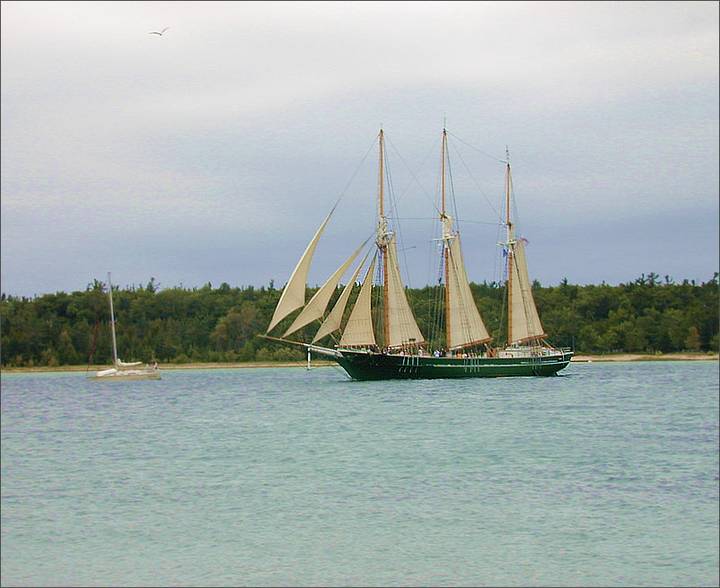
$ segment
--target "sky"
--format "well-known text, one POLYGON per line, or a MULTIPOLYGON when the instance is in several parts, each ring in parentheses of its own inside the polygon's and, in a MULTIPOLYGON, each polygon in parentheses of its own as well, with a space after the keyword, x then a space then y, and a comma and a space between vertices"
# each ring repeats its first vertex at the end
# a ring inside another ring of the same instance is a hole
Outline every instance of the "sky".
POLYGON ((375 228, 377 190, 377 133, 384 128, 392 189, 389 196, 409 286, 418 287, 436 280, 434 203, 437 199, 442 128, 447 126, 454 201, 470 280, 502 280, 499 222, 506 145, 512 162, 517 231, 526 238, 530 276, 542 283, 619 284, 652 272, 677 280, 708 281, 718 269, 719 228, 718 2, 569 3, 421 2, 1 2, 1 96, 0 285, 3 293, 27 296, 82 289, 111 272, 116 285, 146 284, 153 277, 162 287, 284 284, 312 235, 337 199, 341 199, 316 253, 308 282, 319 285, 375 228), (169 27, 163 36, 148 34, 169 27))

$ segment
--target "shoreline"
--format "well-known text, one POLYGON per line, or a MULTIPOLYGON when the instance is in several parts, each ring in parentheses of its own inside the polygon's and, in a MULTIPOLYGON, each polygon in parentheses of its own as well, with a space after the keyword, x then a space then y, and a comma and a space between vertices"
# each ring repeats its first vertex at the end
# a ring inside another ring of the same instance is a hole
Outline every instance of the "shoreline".
MULTIPOLYGON (((620 354, 578 354, 572 358, 572 363, 615 362, 656 361, 718 361, 720 356, 716 353, 678 353, 658 354, 622 353, 620 354)), ((291 367, 306 367, 306 361, 264 361, 225 363, 216 362, 210 363, 159 364, 159 368, 164 371, 195 369, 241 369, 291 367)), ((110 366, 60 366, 39 366, 37 367, 10 367, 0 368, 0 373, 34 373, 99 371, 110 366)), ((312 360, 312 367, 334 366, 336 362, 325 360, 312 360)))
POLYGON ((571 361, 572 363, 593 362, 612 362, 635 361, 696 361, 701 360, 718 361, 719 357, 718 353, 704 353, 700 352, 696 353, 680 352, 675 353, 661 354, 637 353, 603 354, 579 354, 574 356, 571 361))

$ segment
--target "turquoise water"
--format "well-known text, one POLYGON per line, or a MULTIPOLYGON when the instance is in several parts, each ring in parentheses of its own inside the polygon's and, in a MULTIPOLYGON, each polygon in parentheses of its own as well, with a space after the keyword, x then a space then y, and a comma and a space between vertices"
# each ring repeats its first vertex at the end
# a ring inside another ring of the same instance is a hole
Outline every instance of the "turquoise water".
POLYGON ((83 374, 2 375, 2 524, 1 579, 3 585, 658 585, 718 585, 718 363, 700 362, 572 364, 560 377, 402 382, 349 382, 335 368, 165 371, 160 382, 99 383, 85 380, 83 374))

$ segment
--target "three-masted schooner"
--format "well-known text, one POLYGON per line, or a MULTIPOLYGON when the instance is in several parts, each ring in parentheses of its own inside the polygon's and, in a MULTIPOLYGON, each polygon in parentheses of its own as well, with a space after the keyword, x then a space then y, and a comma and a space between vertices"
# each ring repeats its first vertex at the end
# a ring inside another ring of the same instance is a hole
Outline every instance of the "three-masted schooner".
POLYGON ((317 244, 335 209, 325 218, 305 250, 282 293, 264 337, 285 343, 304 346, 308 352, 334 359, 354 379, 362 380, 526 376, 552 376, 568 365, 573 354, 572 350, 550 346, 539 318, 532 293, 525 256, 525 240, 516 238, 510 215, 512 180, 509 160, 505 168, 506 241, 502 244, 507 261, 507 344, 501 347, 490 346, 492 340, 473 298, 464 264, 460 237, 446 208, 447 131, 443 129, 439 220, 442 228, 445 345, 442 350, 429 351, 429 344, 418 326, 407 298, 399 267, 396 233, 390 229, 385 209, 385 146, 383 129, 378 134, 379 156, 377 210, 378 216, 374 247, 357 267, 328 314, 326 310, 342 278, 362 251, 364 243, 337 269, 306 304, 305 295, 307 276, 317 244), (380 342, 376 338, 372 308, 372 290, 377 263, 382 289, 380 342), (289 336, 313 322, 323 320, 311 343, 290 340, 289 336), (353 309, 343 325, 343 319, 350 295, 369 257, 370 263, 365 273, 353 309), (278 324, 299 308, 303 308, 280 338, 269 335, 278 324), (319 342, 340 331, 342 335, 333 347, 322 346, 319 342))

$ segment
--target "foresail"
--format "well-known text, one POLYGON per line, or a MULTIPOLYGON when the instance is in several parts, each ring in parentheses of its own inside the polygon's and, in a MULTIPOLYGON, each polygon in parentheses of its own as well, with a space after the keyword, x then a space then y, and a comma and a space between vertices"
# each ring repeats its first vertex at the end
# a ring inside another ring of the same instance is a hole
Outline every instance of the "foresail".
POLYGON ((470 289, 462 255, 459 234, 450 238, 449 252, 447 260, 448 266, 447 276, 448 280, 446 287, 448 288, 447 302, 448 306, 446 316, 449 323, 447 331, 449 335, 448 348, 456 349, 475 344, 487 343, 491 338, 488 333, 475 303, 470 289))
POLYGON ((319 290, 314 295, 284 334, 284 338, 315 320, 322 317, 337 286, 341 278, 360 252, 364 244, 363 244, 336 270, 319 290))
POLYGON ((376 259, 374 258, 366 275, 363 284, 340 341, 340 346, 374 346, 376 344, 372 322, 371 303, 371 292, 376 259))
POLYGON ((334 211, 334 207, 316 231, 316 232, 299 261, 292 274, 282 294, 266 332, 269 333, 279 322, 296 309, 304 305, 305 301, 305 292, 307 276, 315 249, 325 227, 334 211))
POLYGON ((420 331, 406 297, 405 291, 398 264, 395 236, 393 236, 388 245, 387 254, 388 292, 387 296, 388 306, 386 315, 389 323, 388 328, 389 340, 384 343, 389 347, 399 347, 410 344, 419 344, 426 341, 420 331))
POLYGON ((312 341, 313 344, 326 336, 340 329, 342 320, 350 295, 359 275, 359 274, 367 259, 367 254, 364 260, 359 264, 350 280, 346 285, 333 308, 320 327, 312 341))
POLYGON ((519 239, 511 246, 513 255, 511 289, 512 311, 511 336, 509 343, 522 343, 545 336, 537 311, 533 296, 527 268, 523 239, 519 239))

